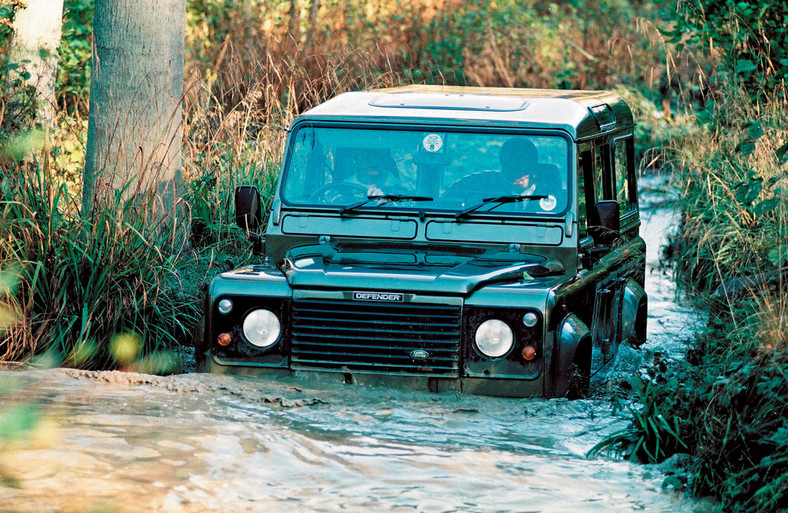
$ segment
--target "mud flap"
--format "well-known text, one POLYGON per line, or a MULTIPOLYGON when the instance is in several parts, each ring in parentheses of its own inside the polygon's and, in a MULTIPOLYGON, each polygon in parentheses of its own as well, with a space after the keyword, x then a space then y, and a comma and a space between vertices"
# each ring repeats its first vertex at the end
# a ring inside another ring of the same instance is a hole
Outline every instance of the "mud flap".
POLYGON ((553 385, 551 397, 561 397, 566 395, 569 390, 575 366, 575 360, 580 344, 590 339, 590 329, 574 314, 568 314, 561 323, 556 333, 556 349, 557 355, 554 359, 555 363, 553 385))
POLYGON ((631 278, 626 281, 621 293, 617 295, 614 307, 618 314, 620 319, 619 326, 619 340, 630 344, 635 347, 641 346, 646 341, 647 325, 647 309, 648 301, 647 294, 644 290, 634 279, 631 278))

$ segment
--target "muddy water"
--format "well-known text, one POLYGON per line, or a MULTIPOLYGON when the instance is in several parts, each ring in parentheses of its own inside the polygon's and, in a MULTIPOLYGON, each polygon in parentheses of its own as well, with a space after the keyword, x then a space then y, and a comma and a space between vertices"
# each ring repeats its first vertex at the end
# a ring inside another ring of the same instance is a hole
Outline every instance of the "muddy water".
POLYGON ((586 460, 585 453, 607 434, 625 426, 613 388, 656 352, 678 356, 694 321, 692 313, 675 302, 672 284, 658 266, 658 249, 666 231, 676 224, 671 210, 653 204, 645 210, 643 229, 649 244, 647 289, 650 295, 649 341, 643 351, 624 350, 613 372, 597 381, 599 393, 589 400, 498 399, 447 394, 433 394, 330 384, 307 378, 257 380, 227 376, 190 374, 163 378, 127 373, 93 373, 59 370, 1 373, 0 411, 17 401, 37 406, 45 419, 26 437, 0 450, 0 472, 16 479, 16 488, 0 485, 0 511, 184 511, 409 511, 440 512, 511 511, 528 512, 705 511, 708 506, 687 502, 661 488, 661 469, 605 459, 586 460))

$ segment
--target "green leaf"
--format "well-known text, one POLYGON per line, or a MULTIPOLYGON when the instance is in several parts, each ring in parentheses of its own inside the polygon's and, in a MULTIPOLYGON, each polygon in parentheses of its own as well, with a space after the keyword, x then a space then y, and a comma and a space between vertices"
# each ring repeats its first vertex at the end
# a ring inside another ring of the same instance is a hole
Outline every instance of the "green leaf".
POLYGON ((776 245, 768 252, 768 258, 771 263, 777 267, 780 267, 786 259, 786 257, 784 253, 781 249, 780 245, 776 245))
POLYGON ((754 151, 756 146, 754 141, 748 139, 742 142, 737 145, 736 150, 740 152, 744 157, 750 156, 754 151))
POLYGON ((770 199, 759 202, 755 209, 756 215, 760 216, 766 213, 771 211, 775 208, 780 204, 780 198, 775 197, 770 199))
POLYGON ((748 134, 749 138, 753 140, 753 141, 757 140, 765 134, 763 130, 761 121, 757 121, 755 122, 750 122, 746 124, 748 134))
MULTIPOLYGON (((788 176, 788 172, 783 172, 778 174, 772 177, 766 182, 766 186, 770 188, 771 187, 773 186, 782 179, 787 176, 788 176)), ((782 192, 781 188, 780 191, 776 191, 774 192, 778 192, 782 193, 782 192)))
POLYGON ((777 149, 775 153, 779 161, 779 164, 782 165, 788 162, 788 142, 777 149))
POLYGON ((735 71, 737 74, 744 73, 748 74, 757 69, 757 65, 751 61, 746 59, 738 60, 735 71))
POLYGON ((744 185, 737 188, 735 195, 737 201, 745 205, 751 204, 759 195, 762 189, 762 185, 760 181, 754 181, 746 185, 744 185))

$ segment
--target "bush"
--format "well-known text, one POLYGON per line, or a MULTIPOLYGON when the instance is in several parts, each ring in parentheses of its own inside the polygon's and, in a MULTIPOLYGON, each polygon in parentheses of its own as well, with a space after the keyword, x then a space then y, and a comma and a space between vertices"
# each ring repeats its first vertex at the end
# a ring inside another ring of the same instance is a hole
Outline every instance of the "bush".
POLYGON ((639 461, 658 462, 678 453, 690 454, 682 479, 692 493, 717 497, 724 511, 768 512, 788 508, 788 282, 788 105, 783 72, 769 67, 784 53, 785 30, 774 25, 775 13, 785 11, 785 6, 767 5, 711 0, 684 6, 676 31, 684 43, 712 41, 714 45, 702 59, 719 59, 720 65, 711 77, 701 76, 701 82, 709 85, 701 104, 687 96, 687 109, 694 112, 698 128, 670 144, 669 152, 684 193, 677 206, 683 214, 680 229, 673 242, 677 277, 687 292, 705 301, 712 313, 710 327, 699 336, 686 361, 653 366, 646 377, 634 380, 642 406, 632 409, 632 426, 608 437, 591 454, 607 449, 639 461))
POLYGON ((190 328, 199 313, 199 282, 193 282, 181 271, 195 264, 195 255, 180 249, 178 241, 183 240, 173 230, 153 225, 138 205, 146 198, 129 201, 118 198, 97 210, 91 220, 78 215, 75 201, 64 184, 59 184, 48 167, 16 161, 10 163, 7 159, 0 178, 0 266, 7 272, 13 272, 22 284, 6 298, 18 317, 0 341, 0 361, 46 352, 68 365, 102 367, 123 363, 109 350, 112 337, 119 333, 133 333, 139 340, 138 354, 143 357, 188 341, 190 328))

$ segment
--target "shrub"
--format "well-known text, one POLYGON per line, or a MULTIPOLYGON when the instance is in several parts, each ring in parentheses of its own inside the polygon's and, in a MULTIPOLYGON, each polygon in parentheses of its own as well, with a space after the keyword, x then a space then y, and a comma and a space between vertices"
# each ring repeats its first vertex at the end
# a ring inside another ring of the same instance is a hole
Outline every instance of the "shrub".
POLYGON ((199 308, 199 284, 188 281, 181 270, 193 264, 195 256, 179 248, 180 237, 173 230, 151 224, 140 205, 145 198, 127 201, 118 196, 88 220, 78 216, 75 202, 64 183, 59 185, 48 166, 17 162, 6 166, 0 177, 0 266, 18 273, 21 284, 18 291, 8 298, 20 318, 18 323, 12 324, 0 343, 0 361, 49 351, 69 365, 102 367, 114 364, 115 357, 108 349, 110 340, 117 332, 137 333, 141 340, 140 354, 145 355, 186 342, 199 308))

